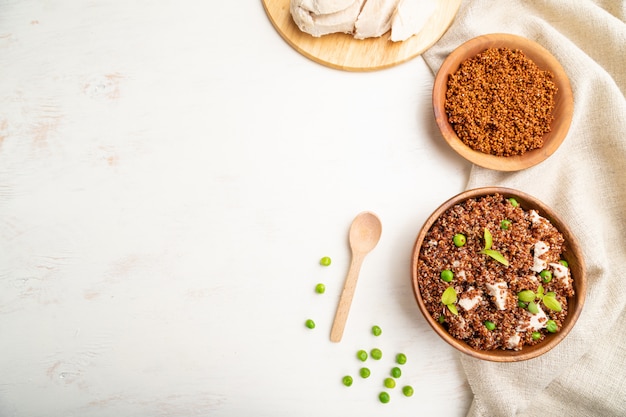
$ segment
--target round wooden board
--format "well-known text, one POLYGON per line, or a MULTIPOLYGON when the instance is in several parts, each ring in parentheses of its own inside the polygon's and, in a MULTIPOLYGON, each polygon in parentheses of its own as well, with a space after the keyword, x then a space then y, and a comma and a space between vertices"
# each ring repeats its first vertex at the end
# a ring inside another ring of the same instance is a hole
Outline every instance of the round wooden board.
POLYGON ((292 47, 305 56, 319 63, 333 68, 350 71, 371 71, 390 67, 402 63, 419 55, 438 41, 451 24, 461 4, 461 0, 438 0, 436 9, 421 31, 404 42, 393 42, 389 40, 389 32, 378 38, 372 38, 361 40, 354 39, 352 35, 340 33, 327 35, 317 38, 301 31, 293 21, 289 10, 290 0, 262 0, 265 9, 272 23, 279 33, 292 47))

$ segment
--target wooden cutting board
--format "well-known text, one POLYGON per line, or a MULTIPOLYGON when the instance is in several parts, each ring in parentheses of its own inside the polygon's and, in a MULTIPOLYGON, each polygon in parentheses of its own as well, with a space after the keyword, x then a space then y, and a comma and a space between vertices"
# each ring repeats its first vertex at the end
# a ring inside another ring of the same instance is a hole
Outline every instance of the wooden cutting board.
POLYGON ((389 40, 389 32, 378 38, 373 38, 358 40, 347 34, 330 34, 317 38, 301 31, 293 21, 289 10, 290 0, 262 0, 265 9, 272 23, 281 36, 294 48, 303 55, 319 63, 333 68, 350 71, 371 71, 390 67, 402 63, 419 55, 438 41, 451 24, 461 4, 461 0, 439 0, 435 10, 420 33, 402 42, 393 42, 389 40))

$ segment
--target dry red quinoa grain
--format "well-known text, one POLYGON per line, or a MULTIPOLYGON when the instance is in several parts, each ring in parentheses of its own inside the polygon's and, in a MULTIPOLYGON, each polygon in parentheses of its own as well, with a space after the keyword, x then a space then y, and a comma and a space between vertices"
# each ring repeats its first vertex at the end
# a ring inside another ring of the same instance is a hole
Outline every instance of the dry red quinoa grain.
POLYGON ((464 143, 473 149, 485 153, 500 156, 520 155, 543 146, 543 135, 550 131, 550 125, 553 119, 554 99, 557 89, 551 72, 541 70, 519 50, 514 50, 507 48, 489 48, 474 57, 462 62, 458 70, 448 78, 445 106, 448 119, 457 135, 464 143))
POLYGON ((454 337, 479 350, 504 349, 520 350, 523 346, 540 343, 549 332, 545 327, 548 320, 553 320, 560 331, 568 311, 567 298, 574 295, 572 278, 568 268, 562 277, 554 276, 548 284, 542 282, 535 264, 535 243, 544 242, 548 249, 544 254, 538 255, 548 269, 560 268, 558 264, 565 249, 564 238, 554 225, 533 210, 525 210, 520 206, 515 207, 502 195, 496 194, 467 200, 450 208, 437 219, 427 233, 421 247, 416 268, 419 290, 427 310, 433 319, 437 320, 454 337), (541 314, 534 315, 518 305, 518 293, 524 290, 538 291, 539 284, 543 286, 545 293, 554 291, 563 311, 555 312, 540 303, 541 314), (506 266, 481 253, 485 227, 491 232, 493 239, 492 248, 500 252, 510 263, 506 266), (458 298, 457 304, 458 315, 453 314, 442 302, 442 293, 450 286, 454 287, 458 298), (499 302, 489 288, 495 285, 504 285, 505 289, 499 302), (465 234, 466 242, 461 248, 454 245, 453 236, 458 233, 465 234), (440 278, 441 271, 447 269, 454 273, 454 278, 449 284, 440 278), (495 330, 489 330, 484 323, 488 320, 495 324, 495 330), (511 222, 507 229, 501 228, 501 222, 505 219, 511 222), (533 330, 541 334, 535 341, 532 336, 533 330), (536 329, 527 327, 532 320, 536 323, 536 329))

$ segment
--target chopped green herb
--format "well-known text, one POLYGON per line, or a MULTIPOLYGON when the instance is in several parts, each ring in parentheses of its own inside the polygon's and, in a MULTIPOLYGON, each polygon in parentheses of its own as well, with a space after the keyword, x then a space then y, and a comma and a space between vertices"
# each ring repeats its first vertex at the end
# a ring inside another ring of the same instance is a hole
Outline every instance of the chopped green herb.
POLYGON ((543 298, 542 300, 545 306, 548 308, 553 311, 558 312, 562 311, 562 309, 561 305, 554 295, 553 296, 546 294, 543 298))
POLYGON ((486 227, 484 230, 484 249, 487 250, 491 249, 493 242, 493 238, 491 233, 486 227))

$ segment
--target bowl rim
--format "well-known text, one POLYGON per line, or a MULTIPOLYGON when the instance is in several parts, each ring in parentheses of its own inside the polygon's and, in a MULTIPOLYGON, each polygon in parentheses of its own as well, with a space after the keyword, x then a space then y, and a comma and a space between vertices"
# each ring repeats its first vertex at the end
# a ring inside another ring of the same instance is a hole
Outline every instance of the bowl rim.
POLYGON ((564 69, 558 60, 546 49, 536 42, 521 36, 505 33, 491 33, 474 37, 455 48, 445 59, 436 74, 433 86, 432 97, 433 109, 436 122, 444 139, 453 150, 469 161, 482 167, 499 171, 519 171, 536 165, 544 161, 556 151, 567 136, 573 115, 573 95, 569 79, 564 69), (513 49, 519 49, 542 70, 549 70, 554 75, 553 79, 558 89, 555 95, 555 107, 553 114, 559 111, 560 117, 554 119, 551 124, 551 131, 545 134, 549 138, 544 143, 543 147, 529 151, 521 155, 510 156, 506 157, 493 155, 474 150, 461 141, 450 124, 445 109, 445 95, 448 77, 456 71, 462 62, 491 47, 507 47, 513 49))
POLYGON ((461 352, 475 358, 495 362, 512 362, 528 360, 539 356, 549 351, 559 344, 570 332, 581 314, 586 296, 587 286, 585 263, 581 247, 577 239, 566 224, 555 214, 553 210, 538 199, 526 193, 515 189, 504 187, 481 187, 464 191, 450 198, 440 205, 425 221, 416 239, 413 247, 411 263, 411 278, 413 292, 420 311, 431 328, 447 343, 461 352), (568 261, 574 284, 575 292, 574 296, 568 298, 568 313, 563 326, 559 332, 548 335, 544 341, 536 345, 523 348, 518 351, 497 349, 491 350, 478 350, 471 347, 466 343, 450 335, 428 312, 420 292, 417 274, 417 268, 420 250, 426 235, 438 217, 451 207, 466 200, 494 194, 500 194, 507 198, 515 197, 525 210, 536 209, 556 227, 564 237, 566 244, 566 250, 564 258, 568 261))

